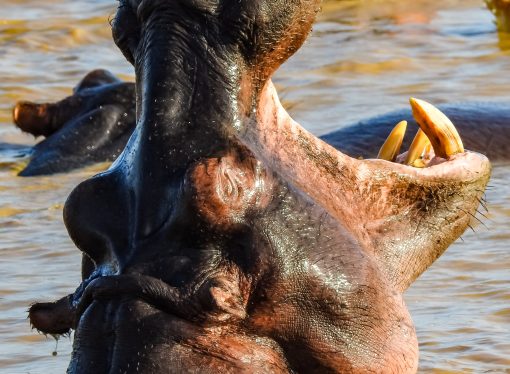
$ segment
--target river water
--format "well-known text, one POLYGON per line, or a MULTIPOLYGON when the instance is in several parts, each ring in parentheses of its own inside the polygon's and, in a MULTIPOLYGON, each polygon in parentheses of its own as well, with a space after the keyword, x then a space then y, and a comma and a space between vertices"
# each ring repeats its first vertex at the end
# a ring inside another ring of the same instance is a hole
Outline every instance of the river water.
MULTIPOLYGON (((345 1, 327 2, 308 42, 277 74, 275 79, 284 103, 295 118, 314 133, 322 134, 356 120, 405 106, 410 95, 436 103, 476 100, 496 100, 510 103, 510 36, 497 33, 490 14, 481 0, 405 1, 345 1)), ((416 325, 421 350, 420 373, 510 373, 510 163, 495 166, 487 196, 488 210, 482 224, 473 221, 474 231, 469 231, 406 292, 406 299, 416 325)), ((62 222, 63 203, 73 186, 97 171, 98 167, 53 177, 21 178, 14 176, 20 165, 14 154, 3 152, 0 158, 0 373, 63 373, 70 358, 71 340, 62 337, 54 357, 55 341, 30 330, 25 311, 30 303, 54 299, 73 291, 79 281, 80 256, 68 238, 62 222)), ((17 99, 56 100, 71 92, 71 88, 87 71, 98 67, 107 68, 127 79, 132 79, 133 72, 111 41, 108 18, 114 14, 115 0, 0 0, 0 141, 33 145, 34 139, 20 133, 12 126, 10 110, 17 99)))

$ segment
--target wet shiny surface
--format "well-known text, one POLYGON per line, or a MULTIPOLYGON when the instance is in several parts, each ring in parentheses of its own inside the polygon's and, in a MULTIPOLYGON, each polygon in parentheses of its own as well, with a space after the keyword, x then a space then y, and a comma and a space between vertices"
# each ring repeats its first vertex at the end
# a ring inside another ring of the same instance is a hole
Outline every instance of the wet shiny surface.
MULTIPOLYGON (((435 103, 475 100, 497 100, 510 104, 510 37, 496 34, 491 16, 480 1, 463 0, 435 2, 375 1, 350 1, 327 2, 312 36, 302 50, 278 72, 276 81, 285 104, 296 119, 318 135, 356 120, 405 106, 410 95, 435 103)), ((510 165, 496 166, 487 196, 489 213, 484 213, 489 219, 479 216, 485 225, 473 222, 474 232, 468 231, 405 295, 417 328, 421 351, 420 372, 452 373, 509 372, 510 362, 510 165)), ((15 170, 20 167, 16 151, 7 151, 0 146, 0 373, 33 373, 64 372, 70 357, 71 345, 68 338, 60 339, 57 357, 52 357, 55 341, 31 331, 25 316, 29 303, 57 298, 73 291, 79 280, 80 255, 68 238, 62 223, 62 206, 72 187, 95 171, 89 170, 51 177, 33 178, 15 178, 15 170)), ((98 67, 107 68, 127 79, 133 72, 111 41, 108 17, 114 13, 114 0, 2 0, 0 19, 0 142, 32 144, 34 140, 17 132, 11 124, 10 109, 17 99, 60 99, 87 71, 98 67)))

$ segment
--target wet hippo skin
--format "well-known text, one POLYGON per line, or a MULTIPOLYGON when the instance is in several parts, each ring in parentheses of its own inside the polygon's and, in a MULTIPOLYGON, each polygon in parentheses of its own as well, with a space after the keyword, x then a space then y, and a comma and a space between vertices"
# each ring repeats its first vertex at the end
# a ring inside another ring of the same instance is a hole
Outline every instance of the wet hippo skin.
MULTIPOLYGON (((276 69, 304 43, 319 8, 319 0, 282 1, 206 0, 180 1, 121 1, 113 26, 114 40, 136 71, 136 128, 121 155, 108 170, 76 186, 66 202, 63 216, 70 236, 84 256, 83 281, 75 292, 53 303, 34 304, 28 313, 33 326, 46 333, 59 334, 75 328, 73 351, 68 373, 186 373, 254 372, 259 373, 414 373, 418 366, 418 347, 413 325, 401 294, 466 228, 479 203, 490 174, 490 163, 484 155, 464 150, 457 137, 451 144, 444 140, 445 129, 423 129, 434 145, 435 156, 423 169, 383 160, 359 160, 345 155, 300 127, 283 109, 270 78, 276 69)), ((420 114, 426 122, 441 117, 432 110, 420 114)))

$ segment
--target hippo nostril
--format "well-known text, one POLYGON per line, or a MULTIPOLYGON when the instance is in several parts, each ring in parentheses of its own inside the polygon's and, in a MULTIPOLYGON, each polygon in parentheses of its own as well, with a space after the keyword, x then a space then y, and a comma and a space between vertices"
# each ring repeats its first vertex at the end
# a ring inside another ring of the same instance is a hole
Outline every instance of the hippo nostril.
POLYGON ((115 249, 122 248, 127 248, 127 235, 124 231, 128 228, 126 207, 118 198, 123 195, 116 192, 118 185, 112 173, 97 176, 82 183, 75 188, 66 202, 64 209, 64 221, 71 238, 79 249, 92 259, 96 266, 106 264, 112 264, 117 266, 119 254, 115 249))

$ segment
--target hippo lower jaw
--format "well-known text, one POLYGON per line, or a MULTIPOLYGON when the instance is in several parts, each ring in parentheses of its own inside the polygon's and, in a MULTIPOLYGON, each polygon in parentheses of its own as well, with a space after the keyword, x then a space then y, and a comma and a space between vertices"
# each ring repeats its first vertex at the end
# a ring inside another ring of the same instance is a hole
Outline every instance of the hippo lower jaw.
MULTIPOLYGON (((283 179, 292 183, 297 189, 306 193, 352 232, 363 247, 380 259, 385 275, 398 290, 403 291, 455 241, 467 228, 481 201, 492 170, 489 160, 480 154, 463 150, 461 139, 451 135, 451 130, 443 126, 422 128, 431 140, 434 149, 429 154, 430 161, 423 159, 426 167, 419 168, 404 164, 406 153, 397 157, 395 162, 378 159, 359 160, 349 157, 311 134, 292 119, 280 103, 275 87, 269 79, 262 91, 256 112, 246 123, 239 137, 255 155, 274 170, 279 170, 283 179), (434 150, 436 154, 446 157, 434 157, 434 150)), ((414 114, 420 116, 417 122, 434 120, 438 115, 427 107, 425 112, 414 114)), ((413 109, 417 106, 412 99, 413 109)))

